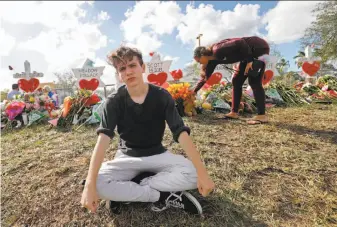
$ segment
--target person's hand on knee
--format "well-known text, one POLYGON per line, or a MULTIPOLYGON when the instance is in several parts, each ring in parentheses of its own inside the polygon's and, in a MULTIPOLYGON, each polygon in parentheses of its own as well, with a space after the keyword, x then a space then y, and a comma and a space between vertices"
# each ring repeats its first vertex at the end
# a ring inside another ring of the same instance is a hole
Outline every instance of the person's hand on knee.
POLYGON ((247 63, 245 70, 244 75, 247 75, 249 71, 249 70, 253 70, 253 62, 248 62, 250 63, 247 63))

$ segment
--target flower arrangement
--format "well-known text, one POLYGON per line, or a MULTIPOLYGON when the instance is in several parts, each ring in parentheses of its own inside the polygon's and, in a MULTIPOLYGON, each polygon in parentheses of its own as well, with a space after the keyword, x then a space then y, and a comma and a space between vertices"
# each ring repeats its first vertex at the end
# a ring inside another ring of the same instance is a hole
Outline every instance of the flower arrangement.
POLYGON ((25 107, 24 111, 27 113, 31 112, 32 110, 41 111, 48 110, 50 113, 50 109, 54 109, 56 108, 53 102, 55 100, 51 99, 48 95, 42 94, 44 93, 37 91, 33 91, 35 92, 29 92, 19 95, 15 95, 13 100, 7 103, 9 104, 12 102, 23 102, 25 103, 25 107))
POLYGON ((44 122, 40 120, 51 118, 55 118, 59 114, 55 105, 57 101, 55 96, 52 98, 45 94, 39 90, 36 90, 32 92, 26 92, 22 94, 16 95, 13 98, 13 100, 3 100, 1 110, 2 113, 1 122, 5 124, 4 128, 12 128, 11 125, 16 122, 15 118, 22 114, 22 118, 27 120, 23 120, 24 124, 28 124, 28 126, 36 122, 44 122))
POLYGON ((180 116, 187 116, 191 117, 195 115, 196 115, 195 106, 195 97, 193 93, 190 89, 190 84, 188 83, 178 83, 174 84, 170 84, 168 88, 167 89, 168 91, 172 96, 175 101, 176 105, 176 107, 180 116))
POLYGON ((92 106, 98 103, 102 100, 96 93, 90 90, 84 89, 78 89, 73 96, 69 96, 65 97, 63 104, 62 112, 57 124, 58 127, 63 127, 63 128, 71 126, 73 124, 77 124, 75 123, 78 119, 82 119, 90 117, 92 108, 92 106))
POLYGON ((192 93, 192 91, 190 91, 190 84, 188 83, 178 83, 176 84, 170 84, 167 90, 172 96, 174 100, 183 99, 181 100, 186 100, 192 93))

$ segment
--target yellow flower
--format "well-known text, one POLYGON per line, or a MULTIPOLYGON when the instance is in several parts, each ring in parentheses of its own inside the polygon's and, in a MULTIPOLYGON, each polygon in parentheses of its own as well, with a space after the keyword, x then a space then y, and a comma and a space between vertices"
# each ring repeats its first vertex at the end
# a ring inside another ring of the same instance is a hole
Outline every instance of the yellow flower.
POLYGON ((35 98, 31 96, 29 99, 29 102, 34 103, 35 99, 35 98))

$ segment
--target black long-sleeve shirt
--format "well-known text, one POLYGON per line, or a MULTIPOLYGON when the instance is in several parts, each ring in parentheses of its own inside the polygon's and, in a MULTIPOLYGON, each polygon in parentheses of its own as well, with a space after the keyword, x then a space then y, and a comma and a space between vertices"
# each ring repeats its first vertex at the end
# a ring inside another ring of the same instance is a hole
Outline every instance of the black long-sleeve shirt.
POLYGON ((117 94, 113 97, 108 97, 105 103, 100 126, 97 130, 97 133, 103 133, 107 135, 112 139, 115 135, 114 131, 117 125, 117 131, 120 137, 119 145, 119 149, 128 155, 136 157, 149 156, 162 153, 166 151, 162 144, 162 141, 167 121, 167 123, 173 135, 174 140, 177 142, 180 135, 184 130, 190 135, 190 128, 184 125, 184 123, 175 106, 175 102, 169 92, 164 89, 151 84, 149 84, 149 88, 147 96, 142 104, 135 103, 131 98, 125 85, 119 88, 117 94))
POLYGON ((265 54, 269 54, 270 49, 268 43, 264 40, 256 36, 251 37, 235 38, 226 39, 219 42, 213 45, 212 44, 212 48, 213 56, 215 56, 216 60, 210 60, 207 65, 206 69, 205 78, 203 78, 199 81, 194 90, 196 92, 201 89, 201 88, 207 81, 214 71, 218 64, 231 64, 242 61, 252 62, 254 58, 257 58, 265 54))

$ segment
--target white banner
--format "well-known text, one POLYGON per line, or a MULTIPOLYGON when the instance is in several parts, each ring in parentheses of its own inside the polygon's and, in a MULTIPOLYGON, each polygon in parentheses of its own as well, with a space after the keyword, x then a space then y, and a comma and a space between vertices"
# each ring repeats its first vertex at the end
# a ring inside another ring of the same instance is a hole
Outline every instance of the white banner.
POLYGON ((105 67, 106 66, 103 66, 99 67, 94 67, 80 68, 76 68, 72 69, 73 72, 76 78, 81 79, 85 78, 86 79, 97 78, 97 79, 103 75, 103 71, 105 67))

